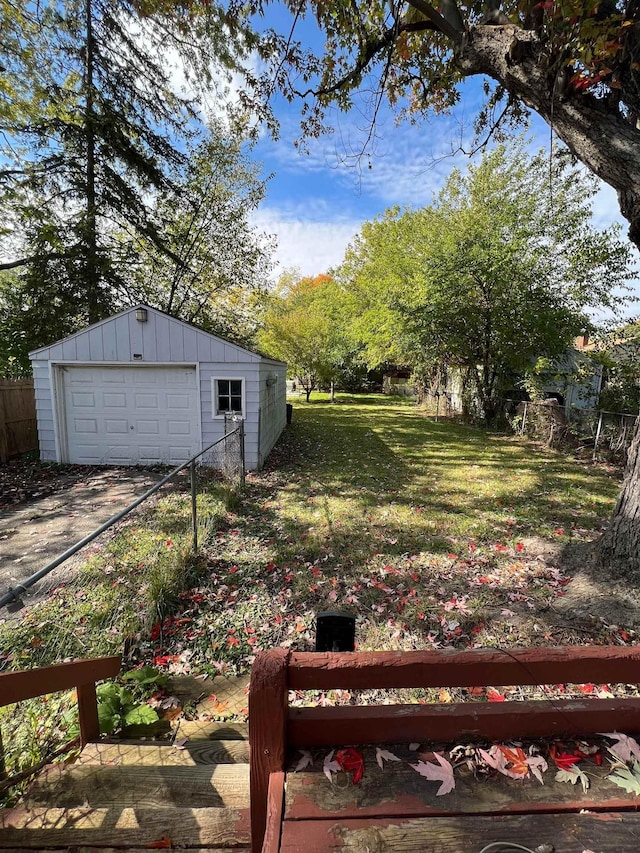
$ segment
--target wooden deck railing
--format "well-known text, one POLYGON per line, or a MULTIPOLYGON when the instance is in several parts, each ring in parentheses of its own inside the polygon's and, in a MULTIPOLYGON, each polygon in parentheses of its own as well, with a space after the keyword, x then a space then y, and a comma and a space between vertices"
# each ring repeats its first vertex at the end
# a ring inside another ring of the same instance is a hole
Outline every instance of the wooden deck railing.
MULTIPOLYGON (((97 707, 96 682, 115 677, 120 671, 121 659, 118 655, 102 658, 81 660, 34 669, 0 674, 0 707, 38 697, 46 694, 75 689, 77 693, 81 746, 98 738, 100 733, 97 707)), ((0 766, 2 755, 2 741, 0 736, 0 766)))
POLYGON ((586 736, 605 731, 640 731, 640 698, 531 701, 488 703, 471 702, 440 705, 391 705, 288 708, 288 690, 368 689, 605 683, 640 683, 640 647, 569 647, 554 648, 417 652, 331 653, 291 653, 282 648, 260 653, 253 665, 249 697, 249 721, 252 851, 278 849, 275 825, 281 813, 286 752, 289 747, 302 747, 389 743, 473 741, 563 735, 586 736))

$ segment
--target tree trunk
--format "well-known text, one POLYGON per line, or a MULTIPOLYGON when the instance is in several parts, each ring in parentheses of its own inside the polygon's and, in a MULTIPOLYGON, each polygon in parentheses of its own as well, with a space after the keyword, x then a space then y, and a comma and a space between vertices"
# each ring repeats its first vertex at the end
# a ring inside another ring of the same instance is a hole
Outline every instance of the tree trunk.
POLYGON ((92 10, 92 0, 85 0, 86 42, 86 65, 85 69, 86 101, 85 129, 86 147, 86 208, 84 230, 84 236, 86 256, 85 273, 85 284, 87 299, 88 320, 90 324, 102 319, 99 307, 98 290, 98 266, 95 169, 96 150, 94 104, 94 44, 92 10))
POLYGON ((615 106, 586 94, 573 93, 567 97, 561 98, 541 59, 542 46, 536 33, 512 25, 502 26, 475 26, 469 32, 458 53, 458 64, 465 77, 483 73, 503 85, 509 93, 520 99, 551 125, 557 135, 587 168, 617 190, 621 213, 630 222, 629 239, 640 247, 640 132, 615 106), (519 61, 514 60, 514 43, 519 45, 519 53, 525 57, 519 61))
POLYGON ((621 572, 631 571, 637 574, 640 572, 640 417, 636 420, 634 440, 631 445, 622 489, 610 525, 597 546, 597 555, 599 566, 613 568, 621 572))

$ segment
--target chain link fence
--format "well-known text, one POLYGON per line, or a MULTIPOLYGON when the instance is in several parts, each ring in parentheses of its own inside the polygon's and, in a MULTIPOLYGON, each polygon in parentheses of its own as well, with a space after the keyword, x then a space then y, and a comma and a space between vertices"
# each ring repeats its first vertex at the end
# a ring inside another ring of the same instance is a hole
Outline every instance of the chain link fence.
POLYGON ((548 446, 557 448, 568 447, 590 451, 592 458, 606 460, 618 465, 626 464, 627 455, 631 443, 638 414, 609 412, 572 406, 563 407, 554 399, 538 402, 524 402, 507 399, 501 401, 501 415, 515 433, 543 442, 548 446))
MULTIPOLYGON (((215 555, 217 534, 227 518, 227 511, 239 501, 244 481, 244 423, 227 420, 223 437, 199 454, 161 477, 145 494, 16 587, 0 596, 0 671, 29 669, 67 660, 115 654, 123 656, 123 663, 129 667, 139 662, 153 663, 154 650, 172 618, 182 607, 183 599, 208 573, 209 554, 215 555)), ((32 766, 52 757, 61 744, 73 736, 78 726, 75 701, 70 693, 0 707, 0 804, 13 778, 32 766)), ((125 705, 126 691, 118 694, 125 705)))

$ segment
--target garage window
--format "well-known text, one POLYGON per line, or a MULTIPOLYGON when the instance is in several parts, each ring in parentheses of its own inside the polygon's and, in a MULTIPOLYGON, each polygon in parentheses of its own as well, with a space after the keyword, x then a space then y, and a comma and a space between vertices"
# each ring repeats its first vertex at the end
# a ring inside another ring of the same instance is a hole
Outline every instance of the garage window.
POLYGON ((212 380, 213 386, 212 392, 213 400, 213 416, 220 417, 228 413, 244 415, 244 380, 232 378, 215 378, 212 380))

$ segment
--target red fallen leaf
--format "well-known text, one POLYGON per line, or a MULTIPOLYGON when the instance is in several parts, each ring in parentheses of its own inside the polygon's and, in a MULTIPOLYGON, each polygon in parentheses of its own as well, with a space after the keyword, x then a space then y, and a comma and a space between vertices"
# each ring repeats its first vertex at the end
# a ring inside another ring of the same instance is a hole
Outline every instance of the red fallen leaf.
POLYGON ((238 571, 238 567, 237 566, 233 566, 228 570, 228 574, 232 574, 237 572, 238 571))
POLYGON ((468 544, 469 549, 472 553, 475 552, 476 548, 476 544, 473 542, 469 542, 469 546, 468 544))
POLYGON ((555 745, 552 745, 549 750, 549 756, 556 766, 560 769, 568 769, 572 766, 580 762, 582 758, 580 754, 563 752, 558 752, 555 745))
POLYGON ((471 696, 478 697, 484 695, 485 691, 485 687, 467 687, 467 691, 471 696))
POLYGON ((171 839, 164 833, 159 840, 146 845, 146 849, 171 849, 173 845, 171 839))
POLYGON ((493 688, 487 688, 487 697, 488 701, 493 702, 503 702, 507 699, 505 693, 501 693, 493 688))
POLYGON ((169 663, 178 661, 178 655, 160 655, 153 658, 153 661, 156 666, 163 666, 169 663))
POLYGON ((523 551, 525 547, 523 543, 519 542, 515 545, 517 551, 519 552, 523 551))
POLYGON ((554 534, 560 536, 560 535, 564 535, 564 530, 561 528, 557 528, 559 529, 554 530, 554 534))
POLYGON ((479 583, 487 584, 492 582, 491 579, 483 576, 477 579, 479 583))
POLYGON ((578 690, 584 694, 589 694, 593 693, 595 689, 595 685, 591 683, 581 685, 577 685, 578 690))
POLYGON ((495 549, 500 552, 504 552, 507 550, 507 546, 506 546, 502 544, 496 544, 495 549))
POLYGON ((235 636, 231 635, 230 634, 227 638, 226 642, 228 647, 230 648, 230 647, 239 645, 239 641, 235 636))
POLYGON ((449 559, 456 560, 457 560, 459 556, 453 553, 449 553, 446 555, 449 559))
POLYGON ((348 772, 353 772, 352 780, 353 784, 357 784, 363 778, 364 772, 364 759, 362 753, 351 747, 339 750, 335 754, 334 760, 338 763, 343 771, 348 772))

